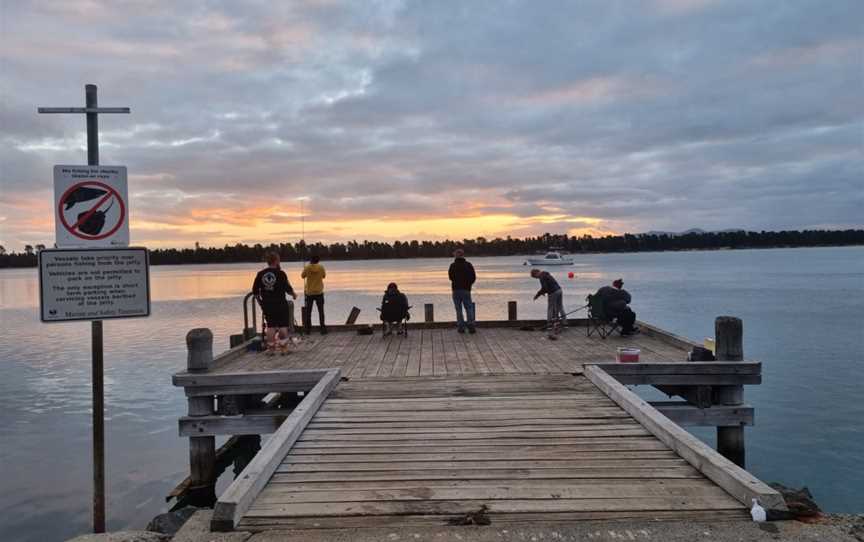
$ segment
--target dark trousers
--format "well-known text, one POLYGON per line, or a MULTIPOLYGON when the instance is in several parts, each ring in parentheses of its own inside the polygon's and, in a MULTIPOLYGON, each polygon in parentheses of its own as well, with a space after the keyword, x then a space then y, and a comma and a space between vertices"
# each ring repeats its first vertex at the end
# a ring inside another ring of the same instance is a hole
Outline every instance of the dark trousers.
POLYGON ((634 312, 628 307, 614 316, 622 329, 622 333, 628 333, 633 331, 636 318, 635 312, 634 312))
POLYGON ((322 330, 326 330, 324 311, 324 294, 309 295, 305 295, 304 309, 303 314, 303 323, 305 332, 308 334, 311 329, 311 321, 312 307, 313 303, 317 305, 320 326, 322 330))

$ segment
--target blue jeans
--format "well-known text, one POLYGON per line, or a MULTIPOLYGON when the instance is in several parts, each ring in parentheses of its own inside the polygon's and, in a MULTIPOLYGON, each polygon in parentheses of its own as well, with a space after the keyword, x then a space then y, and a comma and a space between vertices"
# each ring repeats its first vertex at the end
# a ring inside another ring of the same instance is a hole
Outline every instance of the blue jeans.
POLYGON ((475 308, 471 298, 471 294, 470 290, 453 290, 452 295, 457 317, 457 324, 460 329, 464 328, 466 324, 465 318, 463 315, 463 305, 467 316, 467 325, 473 326, 475 322, 475 308))

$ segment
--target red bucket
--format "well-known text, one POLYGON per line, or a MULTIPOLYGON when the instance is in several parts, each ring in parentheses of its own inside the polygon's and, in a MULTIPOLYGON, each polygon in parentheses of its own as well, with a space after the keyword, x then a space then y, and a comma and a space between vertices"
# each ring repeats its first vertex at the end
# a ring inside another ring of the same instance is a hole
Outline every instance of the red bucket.
POLYGON ((632 363, 639 362, 639 357, 641 350, 637 348, 625 347, 618 347, 617 350, 617 361, 623 363, 632 363))

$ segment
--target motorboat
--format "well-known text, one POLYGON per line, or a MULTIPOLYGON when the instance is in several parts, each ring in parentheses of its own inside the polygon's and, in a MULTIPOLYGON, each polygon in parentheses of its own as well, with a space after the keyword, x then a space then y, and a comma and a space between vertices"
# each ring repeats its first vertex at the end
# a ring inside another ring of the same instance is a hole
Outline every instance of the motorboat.
POLYGON ((543 258, 527 258, 526 265, 539 266, 564 265, 572 265, 575 261, 569 257, 563 257, 558 251, 548 251, 543 258))

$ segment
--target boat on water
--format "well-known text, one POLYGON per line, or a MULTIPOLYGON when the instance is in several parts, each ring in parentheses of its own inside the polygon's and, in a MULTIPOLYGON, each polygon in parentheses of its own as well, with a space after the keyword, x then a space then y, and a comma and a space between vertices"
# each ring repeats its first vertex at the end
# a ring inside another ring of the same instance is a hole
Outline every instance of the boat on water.
POLYGON ((528 258, 526 260, 525 265, 539 266, 562 265, 571 265, 575 262, 572 258, 563 256, 557 251, 548 251, 544 257, 528 258))

